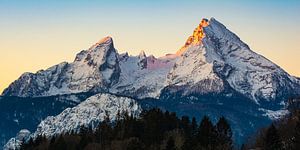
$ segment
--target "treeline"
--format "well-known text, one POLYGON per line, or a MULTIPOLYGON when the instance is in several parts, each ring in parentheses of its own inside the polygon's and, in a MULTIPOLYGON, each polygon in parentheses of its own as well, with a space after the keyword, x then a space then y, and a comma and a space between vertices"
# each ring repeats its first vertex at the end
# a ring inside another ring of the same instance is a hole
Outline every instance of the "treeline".
POLYGON ((135 118, 126 114, 118 115, 115 121, 111 122, 108 117, 94 130, 82 127, 80 133, 72 133, 60 135, 49 139, 41 136, 36 138, 35 140, 30 139, 29 141, 21 145, 21 149, 26 150, 83 150, 81 149, 90 150, 159 150, 229 150, 233 149, 232 135, 232 131, 228 123, 224 117, 221 117, 218 122, 214 125, 206 115, 202 120, 199 125, 194 117, 190 121, 190 118, 186 116, 179 118, 176 113, 164 112, 159 109, 152 109, 143 112, 139 118, 135 118))
POLYGON ((282 119, 277 121, 272 124, 267 128, 264 128, 260 130, 256 136, 249 140, 248 144, 244 145, 242 149, 253 149, 274 150, 300 150, 300 110, 294 110, 290 115, 285 118, 282 119))

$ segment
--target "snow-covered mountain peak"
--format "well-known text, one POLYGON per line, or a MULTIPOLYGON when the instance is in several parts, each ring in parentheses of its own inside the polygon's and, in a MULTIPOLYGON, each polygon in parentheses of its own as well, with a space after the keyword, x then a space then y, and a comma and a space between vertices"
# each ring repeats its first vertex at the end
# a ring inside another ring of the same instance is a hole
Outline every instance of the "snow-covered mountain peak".
POLYGON ((202 40, 205 36, 204 29, 206 27, 210 25, 208 24, 210 24, 208 19, 203 18, 199 24, 195 29, 192 35, 188 37, 188 38, 184 45, 180 50, 175 53, 180 56, 180 55, 184 53, 189 46, 194 45, 198 45, 202 44, 202 40))
POLYGON ((140 52, 138 56, 139 59, 143 59, 146 58, 146 54, 143 50, 141 51, 140 52))
POLYGON ((126 53, 119 54, 119 61, 126 61, 129 57, 129 56, 128 52, 124 52, 126 53))
POLYGON ((106 37, 104 37, 104 38, 100 40, 88 49, 91 50, 96 48, 100 46, 106 45, 110 45, 113 44, 113 40, 112 37, 108 36, 106 37))
POLYGON ((98 42, 92 46, 87 50, 83 50, 77 54, 75 59, 73 63, 68 63, 64 62, 49 68, 45 70, 39 71, 36 73, 28 73, 24 74, 17 80, 10 85, 3 93, 3 95, 26 97, 46 96, 60 94, 65 94, 82 92, 95 91, 106 91, 112 85, 118 81, 120 73, 120 69, 119 65, 118 54, 114 47, 112 37, 106 37, 98 42))
MULTIPOLYGON (((239 37, 235 34, 226 28, 226 26, 225 26, 214 18, 211 18, 209 21, 209 25, 205 27, 203 31, 206 36, 207 37, 211 40, 216 40, 218 39, 224 41, 230 42, 241 47, 245 47, 245 48, 249 49, 248 45, 241 41, 239 37)), ((205 40, 205 38, 202 39, 205 40)))
POLYGON ((141 51, 138 56, 139 61, 138 64, 139 68, 140 66, 140 69, 144 69, 147 68, 147 57, 144 51, 141 51))
POLYGON ((183 47, 176 52, 176 54, 180 56, 182 54, 191 46, 199 45, 203 44, 203 40, 205 39, 206 35, 207 34, 212 35, 216 38, 234 42, 239 45, 242 46, 249 47, 239 39, 239 37, 230 31, 221 23, 214 18, 212 18, 209 20, 205 18, 203 18, 193 32, 194 33, 190 36, 188 38, 183 47))
POLYGON ((80 70, 76 71, 75 72, 74 70, 75 74, 80 72, 79 77, 80 78, 83 76, 89 76, 92 74, 99 74, 96 80, 103 79, 102 83, 103 82, 105 86, 108 86, 114 82, 117 82, 119 71, 120 71, 118 63, 118 55, 116 49, 114 48, 113 41, 111 37, 106 37, 101 40, 88 49, 88 50, 80 52, 76 57, 75 61, 72 65, 76 68, 80 70))
MULTIPOLYGON (((127 53, 118 54, 115 48, 111 37, 106 37, 90 47, 77 54, 73 63, 62 62, 45 70, 41 70, 35 73, 25 73, 2 93, 6 96, 34 97, 87 92, 96 94, 74 108, 68 108, 59 115, 45 119, 34 134, 43 134, 49 137, 61 133, 72 131, 78 131, 81 125, 90 126, 96 126, 103 118, 107 112, 113 120, 117 111, 130 111, 135 114, 140 113, 140 107, 132 98, 142 99, 147 98, 156 98, 162 100, 178 100, 184 107, 179 106, 181 112, 191 108, 191 112, 200 105, 193 105, 194 101, 198 99, 202 106, 208 106, 211 110, 204 108, 203 112, 209 111, 230 110, 227 114, 231 115, 238 111, 239 118, 245 113, 253 112, 252 107, 247 108, 250 103, 261 108, 260 111, 276 118, 279 114, 283 114, 282 108, 285 100, 290 97, 299 96, 300 90, 300 79, 290 75, 278 66, 264 57, 254 52, 236 35, 215 19, 211 18, 210 20, 203 19, 181 49, 175 54, 168 54, 162 57, 147 56, 143 50, 138 56, 132 56, 127 53), (184 100, 191 100, 192 108, 182 102, 184 100), (228 107, 228 105, 243 105, 240 107, 228 107), (216 102, 218 103, 218 107, 211 106, 216 102), (219 103, 224 97, 225 103, 219 103), (112 94, 122 95, 126 97, 120 97, 112 94)), ((14 145, 21 141, 19 137, 28 136, 29 132, 25 130, 20 132, 20 136, 10 140, 7 146, 14 145)), ((170 105, 172 109, 176 105, 176 101, 170 105)), ((203 109, 199 107, 199 111, 203 109)))
POLYGON ((207 23, 206 19, 202 20, 199 26, 195 30, 192 36, 190 36, 185 44, 177 53, 181 55, 180 59, 176 63, 168 75, 167 86, 168 91, 177 91, 181 89, 183 90, 183 94, 196 93, 216 93, 223 92, 229 89, 233 89, 239 93, 259 103, 260 100, 277 100, 279 101, 296 94, 300 91, 300 84, 296 82, 295 78, 291 76, 278 66, 264 57, 252 51, 247 44, 240 40, 240 38, 229 30, 222 24, 212 17, 207 23))
POLYGON ((300 91, 300 85, 299 80, 291 76, 278 66, 262 56, 254 52, 236 35, 230 31, 222 24, 212 17, 209 21, 203 18, 183 47, 175 54, 171 54, 157 58, 151 55, 147 57, 143 50, 138 56, 129 56, 128 53, 118 54, 115 48, 111 37, 106 37, 89 48, 78 53, 73 63, 63 63, 53 66, 46 70, 37 72, 36 74, 30 73, 24 74, 4 91, 3 95, 10 95, 26 97, 31 96, 47 96, 51 95, 84 92, 109 92, 128 96, 141 98, 150 97, 159 97, 161 93, 170 90, 176 92, 182 90, 184 94, 198 94, 221 93, 229 89, 258 102, 261 99, 265 100, 284 99, 284 96, 291 96, 300 91))
MULTIPOLYGON (((78 61, 88 62, 89 60, 90 62, 88 63, 92 63, 91 60, 92 61, 94 62, 98 60, 100 62, 104 55, 107 55, 107 53, 117 53, 114 47, 112 38, 108 36, 102 39, 93 45, 87 50, 84 50, 77 54, 75 60, 75 62, 78 61)), ((96 63, 95 65, 97 65, 96 63)))

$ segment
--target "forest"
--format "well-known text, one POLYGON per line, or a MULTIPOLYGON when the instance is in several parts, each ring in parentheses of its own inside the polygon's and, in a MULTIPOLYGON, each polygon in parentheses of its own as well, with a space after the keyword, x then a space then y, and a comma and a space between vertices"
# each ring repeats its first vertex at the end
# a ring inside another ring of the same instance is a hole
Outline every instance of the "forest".
POLYGON ((263 128, 258 131, 255 135, 248 140, 248 142, 243 145, 241 149, 252 149, 273 150, 299 150, 300 148, 300 111, 298 108, 297 110, 293 110, 289 115, 279 120, 274 121, 269 127, 263 128))
POLYGON ((213 124, 209 117, 204 116, 200 123, 198 124, 195 118, 190 119, 189 117, 183 115, 180 119, 175 113, 171 113, 167 111, 163 112, 162 110, 156 108, 147 111, 143 111, 139 118, 137 118, 127 115, 129 113, 119 114, 115 121, 112 122, 108 117, 94 130, 82 126, 79 133, 70 133, 61 135, 48 139, 42 136, 37 137, 35 140, 31 139, 29 141, 22 144, 21 149, 26 150, 79 150, 83 149, 88 150, 94 150, 98 149, 103 150, 139 150, 143 149, 148 150, 180 150, 178 149, 187 150, 209 149, 214 150, 228 150, 233 149, 232 132, 229 124, 225 118, 221 117, 216 124, 213 124))
POLYGON ((31 139, 21 145, 21 150, 108 150, 226 150, 239 149, 244 150, 248 149, 267 150, 300 150, 300 111, 296 109, 289 115, 273 123, 268 127, 261 129, 243 145, 239 146, 235 145, 232 139, 232 130, 227 120, 222 116, 215 125, 208 116, 204 116, 199 124, 195 118, 190 119, 186 116, 178 117, 176 113, 165 111, 156 108, 148 110, 142 112, 141 116, 137 118, 130 116, 126 113, 118 115, 115 121, 111 121, 107 115, 106 119, 97 126, 94 130, 82 126, 79 133, 70 133, 59 135, 50 139, 40 136, 35 139, 31 139))

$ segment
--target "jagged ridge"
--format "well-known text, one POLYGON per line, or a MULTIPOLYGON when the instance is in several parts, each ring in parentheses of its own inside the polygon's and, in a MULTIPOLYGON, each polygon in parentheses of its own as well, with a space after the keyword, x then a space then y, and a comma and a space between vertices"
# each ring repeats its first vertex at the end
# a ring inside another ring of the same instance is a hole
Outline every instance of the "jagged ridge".
POLYGON ((167 91, 174 92, 183 90, 183 95, 193 94, 224 93, 228 89, 232 89, 244 95, 258 103, 260 100, 267 101, 271 100, 280 101, 290 96, 298 95, 300 88, 299 80, 291 76, 279 67, 262 56, 254 52, 233 33, 224 26, 213 18, 209 20, 203 19, 182 48, 174 55, 157 58, 151 55, 148 58, 145 53, 141 52, 139 56, 129 56, 128 53, 119 55, 113 46, 112 38, 108 37, 101 40, 87 50, 82 51, 76 55, 75 61, 69 64, 65 62, 50 68, 44 71, 40 71, 35 74, 31 73, 25 73, 17 80, 10 85, 2 94, 7 95, 26 97, 44 96, 92 91, 97 92, 101 91, 120 94, 127 96, 140 98, 153 97, 158 98, 162 90, 167 91))
MULTIPOLYGON (((50 68, 44 71, 40 71, 35 74, 31 73, 25 73, 18 80, 13 83, 4 91, 3 95, 27 97, 46 96, 60 94, 65 94, 81 92, 91 92, 95 93, 102 92, 115 93, 121 95, 142 99, 147 97, 165 100, 160 95, 174 95, 188 99, 197 99, 192 96, 213 95, 221 100, 224 95, 228 101, 231 97, 241 101, 246 97, 245 104, 249 104, 248 99, 257 102, 252 104, 254 108, 259 107, 258 112, 272 113, 276 113, 284 112, 283 100, 290 96, 294 96, 300 93, 300 81, 296 77, 292 77, 278 66, 260 55, 254 52, 233 33, 224 26, 213 18, 209 20, 204 19, 189 38, 183 47, 174 55, 167 55, 163 57, 157 58, 151 55, 147 57, 145 53, 141 52, 139 56, 129 56, 128 53, 122 54, 118 54, 113 45, 112 39, 107 37, 97 43, 90 48, 79 53, 76 57, 74 62, 69 64, 65 62, 50 68), (233 96, 240 96, 243 98, 237 98, 233 96)), ((50 117, 44 121, 39 134, 49 133, 53 134, 73 130, 77 130, 79 126, 72 126, 65 130, 60 130, 63 125, 73 123, 71 120, 62 116, 71 117, 75 114, 75 117, 83 117, 84 123, 75 122, 75 125, 92 125, 95 121, 88 120, 90 109, 81 109, 80 106, 85 106, 85 102, 73 109, 67 109, 60 115, 56 117, 50 117), (56 124, 50 124, 53 122, 65 122, 57 128, 56 124), (78 110, 80 114, 73 113, 78 110)), ((107 99, 104 103, 109 102, 109 106, 120 103, 108 97, 115 97, 107 93, 107 99)), ((99 109, 98 104, 90 106, 91 107, 95 106, 95 110, 99 109)), ((110 107, 101 108, 102 112, 110 107)), ((96 122, 102 119, 97 118, 96 122)), ((87 105, 91 100, 87 100, 87 105)), ((233 108, 227 108, 229 111, 233 108)))
MULTIPOLYGON (((209 20, 208 26, 202 27, 205 36, 200 41, 196 41, 184 46, 179 52, 182 53, 182 57, 176 63, 168 76, 167 82, 168 80, 167 88, 180 88, 177 86, 184 86, 186 91, 200 93, 218 93, 226 91, 227 87, 224 85, 228 85, 233 89, 238 92, 259 103, 260 100, 268 101, 273 100, 280 101, 285 99, 290 96, 296 95, 300 93, 300 86, 297 82, 297 79, 291 76, 279 67, 264 57, 254 52, 234 34, 223 25, 213 18, 209 20)), ((194 33, 193 38, 197 37, 194 33)))
POLYGON ((34 133, 30 134, 29 130, 21 130, 17 137, 10 139, 8 143, 4 147, 4 149, 19 149, 22 141, 24 140, 27 141, 31 138, 35 139, 37 136, 42 135, 48 138, 58 135, 62 133, 68 133, 73 132, 77 133, 80 131, 81 127, 85 127, 95 129, 99 124, 102 121, 107 117, 109 117, 111 121, 114 121, 118 115, 123 115, 126 111, 130 116, 136 117, 140 114, 141 110, 140 106, 132 99, 124 97, 119 97, 114 95, 108 94, 97 94, 90 97, 83 102, 76 106, 72 108, 66 108, 63 112, 56 116, 50 116, 45 119, 38 125, 37 129, 34 133))

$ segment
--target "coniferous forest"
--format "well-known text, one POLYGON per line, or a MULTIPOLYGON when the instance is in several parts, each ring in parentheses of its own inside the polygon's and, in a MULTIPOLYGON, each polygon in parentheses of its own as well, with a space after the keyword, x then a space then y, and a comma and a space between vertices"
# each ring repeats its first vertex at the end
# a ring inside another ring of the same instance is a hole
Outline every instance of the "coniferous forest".
POLYGON ((31 139, 21 145, 21 149, 26 150, 113 150, 224 150, 239 149, 244 150, 248 149, 269 150, 300 150, 300 113, 299 109, 293 110, 291 114, 273 123, 268 127, 261 129, 253 137, 249 138, 248 142, 239 147, 234 145, 232 138, 232 131, 230 125, 224 117, 219 118, 217 123, 214 125, 208 116, 204 116, 202 120, 198 123, 195 118, 190 119, 187 115, 180 118, 174 113, 164 112, 156 108, 149 110, 143 111, 140 117, 136 118, 128 115, 127 113, 119 114, 115 121, 111 122, 108 116, 95 130, 84 127, 81 128, 79 133, 71 133, 59 135, 50 139, 40 136, 35 139, 31 139))
POLYGON ((142 112, 140 118, 135 118, 126 114, 128 113, 118 115, 115 121, 111 122, 107 116, 104 121, 100 123, 96 130, 89 129, 82 126, 79 133, 72 133, 60 135, 49 139, 42 136, 36 138, 35 140, 31 139, 27 143, 22 144, 21 149, 26 150, 34 149, 47 150, 80 150, 82 149, 89 150, 144 150, 192 150, 204 150, 208 149, 213 150, 228 150, 233 149, 232 135, 232 131, 228 123, 224 117, 219 118, 219 121, 214 125, 209 118, 205 115, 199 124, 195 118, 190 119, 189 117, 184 116, 180 118, 174 113, 171 113, 167 111, 164 112, 159 109, 153 109, 142 112))
POLYGON ((241 149, 252 149, 273 150, 299 150, 300 148, 300 111, 299 109, 297 110, 293 110, 291 114, 281 119, 276 121, 273 123, 268 127, 260 129, 256 135, 249 139, 249 142, 243 145, 241 149))

